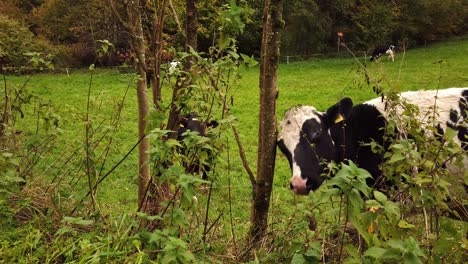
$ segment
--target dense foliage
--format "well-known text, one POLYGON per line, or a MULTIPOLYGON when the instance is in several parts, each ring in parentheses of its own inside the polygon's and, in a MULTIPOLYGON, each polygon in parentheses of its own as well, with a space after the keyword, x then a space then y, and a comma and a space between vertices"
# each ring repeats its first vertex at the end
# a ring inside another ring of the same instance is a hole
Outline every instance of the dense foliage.
POLYGON ((35 57, 42 57, 51 60, 57 52, 48 41, 47 39, 36 37, 34 35, 28 28, 21 23, 4 15, 0 14, 0 64, 4 67, 21 67, 28 66, 35 57))
MULTIPOLYGON (((320 53, 337 52, 337 31, 344 34, 342 39, 351 49, 359 51, 368 51, 378 45, 391 43, 395 45, 402 44, 418 45, 466 33, 467 9, 466 0, 409 0, 387 1, 368 0, 364 1, 348 0, 301 0, 285 2, 284 13, 285 29, 283 33, 282 55, 304 56, 320 53)), ((46 39, 56 45, 66 45, 67 51, 61 53, 57 61, 68 65, 87 65, 96 59, 95 49, 99 46, 97 40, 106 39, 112 42, 116 47, 111 57, 98 62, 109 65, 119 64, 125 61, 116 52, 129 49, 127 36, 108 6, 105 0, 82 1, 58 0, 29 1, 25 0, 6 0, 0 3, 0 13, 14 20, 18 20, 28 26, 35 38, 46 39)), ((249 0, 236 1, 245 11, 242 17, 245 28, 237 39, 240 52, 258 57, 260 48, 262 20, 263 1, 249 0)), ((230 0, 200 0, 197 5, 199 16, 199 49, 205 51, 220 38, 218 31, 221 26, 220 14, 227 8, 230 0)), ((173 0, 173 8, 167 7, 164 31, 166 41, 174 46, 182 47, 184 35, 179 29, 184 27, 185 1, 173 0)), ((151 14, 147 14, 145 23, 149 25, 151 21, 151 14)))

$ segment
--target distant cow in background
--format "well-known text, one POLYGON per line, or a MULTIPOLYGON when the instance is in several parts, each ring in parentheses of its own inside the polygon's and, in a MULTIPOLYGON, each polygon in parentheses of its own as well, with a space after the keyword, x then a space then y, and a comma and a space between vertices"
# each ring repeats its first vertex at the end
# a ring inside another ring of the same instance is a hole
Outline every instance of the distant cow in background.
POLYGON ((375 61, 380 57, 385 54, 388 55, 388 59, 391 59, 393 63, 394 61, 395 46, 394 45, 391 45, 387 46, 382 46, 375 48, 370 59, 371 63, 373 61, 375 61))
MULTIPOLYGON (((207 174, 210 170, 210 167, 206 164, 201 164, 200 160, 195 157, 200 153, 195 153, 193 149, 189 149, 185 146, 183 142, 186 136, 185 133, 189 131, 196 132, 201 136, 206 137, 208 134, 206 129, 218 127, 218 122, 213 120, 209 122, 203 121, 198 114, 194 113, 190 113, 179 117, 179 128, 177 132, 177 140, 184 145, 179 151, 181 153, 185 155, 193 155, 193 159, 188 163, 184 164, 187 173, 199 173, 202 175, 202 179, 207 180, 207 174)), ((213 160, 212 152, 208 149, 205 150, 208 155, 208 160, 213 160)), ((194 150, 197 152, 198 150, 194 150)))

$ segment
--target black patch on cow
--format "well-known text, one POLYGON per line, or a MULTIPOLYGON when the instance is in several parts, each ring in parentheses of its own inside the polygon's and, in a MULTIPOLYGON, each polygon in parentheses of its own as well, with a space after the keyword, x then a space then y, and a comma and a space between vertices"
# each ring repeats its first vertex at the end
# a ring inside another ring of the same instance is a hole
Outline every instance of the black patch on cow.
POLYGON ((455 130, 457 129, 456 126, 456 125, 459 120, 459 116, 457 111, 453 109, 451 109, 449 115, 449 121, 447 121, 447 126, 455 130))
POLYGON ((282 140, 277 141, 277 144, 282 153, 286 156, 289 162, 290 167, 292 170, 292 155, 286 147, 284 143, 284 140, 280 139, 282 140))
POLYGON ((459 108, 458 111, 451 109, 449 115, 449 119, 446 124, 448 127, 457 131, 457 138, 461 141, 461 146, 464 150, 468 150, 468 120, 467 116, 468 106, 468 90, 463 90, 458 105, 459 108))
POLYGON ((310 119, 305 122, 302 127, 302 131, 303 135, 307 136, 307 137, 310 142, 311 143, 315 143, 316 141, 320 139, 320 137, 323 132, 322 125, 321 123, 314 119, 310 119))
POLYGON ((458 133, 458 137, 461 142, 461 145, 464 150, 468 150, 468 120, 467 116, 468 106, 468 90, 463 90, 462 95, 459 102, 459 109, 462 121, 460 125, 457 127, 458 133))
POLYGON ((437 124, 436 128, 435 126, 436 130, 436 134, 434 135, 436 139, 437 138, 440 141, 444 140, 443 139, 443 134, 444 136, 445 132, 443 129, 440 124, 437 124))
POLYGON ((315 190, 322 184, 323 180, 319 175, 321 175, 326 165, 326 162, 334 159, 334 147, 323 120, 319 122, 315 119, 309 119, 303 123, 301 130, 300 140, 294 151, 294 160, 301 170, 301 175, 303 179, 307 179, 307 191, 315 190))
POLYGON ((323 118, 324 124, 325 122, 326 127, 331 127, 338 123, 339 123, 338 120, 343 119, 343 121, 347 119, 348 119, 352 112, 353 107, 353 103, 351 99, 349 98, 344 98, 341 100, 336 104, 329 108, 326 112, 324 117, 323 118))
MULTIPOLYGON (((207 136, 207 128, 214 128, 218 126, 218 122, 213 120, 209 122, 202 121, 197 113, 191 113, 179 117, 179 128, 177 132, 177 140, 181 141, 183 146, 178 151, 182 153, 187 151, 188 147, 183 144, 184 138, 187 131, 197 132, 201 136, 207 136)), ((206 165, 199 166, 198 160, 194 159, 189 163, 191 164, 183 163, 187 173, 198 173, 201 169, 202 175, 202 179, 207 179, 207 174, 210 170, 210 167, 206 165)), ((206 150, 208 154, 211 164, 214 159, 213 155, 210 150, 206 150)))
POLYGON ((370 142, 375 141, 380 144, 385 146, 383 141, 384 137, 385 119, 375 106, 365 104, 361 104, 354 107, 346 122, 344 128, 337 124, 331 128, 331 134, 338 152, 341 144, 345 146, 344 154, 344 158, 354 162, 360 167, 367 170, 374 178, 368 180, 368 185, 373 185, 381 175, 381 171, 379 166, 382 162, 382 154, 374 153, 369 145, 370 142))

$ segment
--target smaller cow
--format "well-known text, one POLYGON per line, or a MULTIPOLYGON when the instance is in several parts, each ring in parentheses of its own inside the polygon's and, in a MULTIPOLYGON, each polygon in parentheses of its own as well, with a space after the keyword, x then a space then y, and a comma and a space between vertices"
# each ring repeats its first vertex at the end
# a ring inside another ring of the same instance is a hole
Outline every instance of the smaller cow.
POLYGON ((371 63, 373 61, 375 61, 380 57, 385 54, 388 55, 388 59, 391 59, 393 63, 394 61, 395 47, 394 45, 391 45, 387 46, 382 46, 375 48, 370 59, 371 63))
MULTIPOLYGON (((180 126, 177 132, 177 140, 183 143, 186 136, 186 132, 190 131, 197 132, 200 136, 207 137, 207 128, 214 128, 218 126, 218 121, 213 121, 207 122, 202 120, 198 114, 194 113, 190 113, 179 117, 179 122, 180 126)), ((192 160, 188 164, 184 164, 187 173, 199 173, 202 175, 202 179, 207 180, 207 174, 210 170, 209 166, 205 164, 200 164, 199 160, 195 158, 199 153, 193 153, 193 150, 187 148, 187 146, 185 146, 181 148, 180 147, 179 152, 185 154, 194 155, 192 160)), ((210 160, 214 159, 211 151, 207 148, 208 159, 210 160)))

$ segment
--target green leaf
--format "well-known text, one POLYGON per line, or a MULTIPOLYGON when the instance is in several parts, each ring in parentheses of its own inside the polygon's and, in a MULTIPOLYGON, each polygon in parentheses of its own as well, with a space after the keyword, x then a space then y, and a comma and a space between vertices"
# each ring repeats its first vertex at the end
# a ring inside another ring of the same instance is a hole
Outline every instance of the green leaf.
POLYGON ((137 212, 137 214, 136 215, 141 218, 147 220, 152 221, 156 220, 160 220, 162 219, 161 216, 157 215, 152 216, 141 212, 137 212))
POLYGON ((387 201, 387 197, 383 193, 378 191, 374 191, 374 196, 376 200, 382 203, 385 203, 383 202, 387 201))
POLYGON ((56 231, 55 235, 60 236, 60 235, 75 231, 76 230, 72 227, 70 226, 64 226, 57 230, 57 233, 56 231))
POLYGON ((85 225, 90 225, 95 222, 92 220, 85 220, 81 218, 68 217, 64 217, 62 221, 67 223, 81 225, 87 226, 85 225))
POLYGON ((405 252, 407 251, 406 246, 404 242, 400 240, 389 240, 387 243, 389 246, 395 249, 397 249, 401 251, 401 252, 405 252))
POLYGON ((395 163, 406 159, 406 157, 400 154, 396 154, 394 153, 391 157, 389 161, 387 162, 391 164, 391 163, 395 163))
POLYGON ((376 259, 380 259, 385 254, 387 250, 383 248, 377 247, 370 247, 364 254, 364 256, 367 256, 372 257, 376 259))
POLYGON ((302 264, 306 263, 306 259, 305 259, 303 254, 299 253, 296 252, 293 257, 291 261, 291 264, 302 264))
POLYGON ((400 220, 398 223, 398 225, 400 228, 407 229, 412 229, 416 226, 412 224, 411 224, 404 220, 400 220))
POLYGON ((353 258, 358 259, 360 258, 360 255, 358 250, 354 245, 348 244, 344 246, 346 247, 345 248, 349 255, 350 254, 353 258))
POLYGON ((403 258, 403 262, 406 264, 418 264, 423 262, 415 255, 410 253, 406 253, 408 254, 404 254, 403 258))

